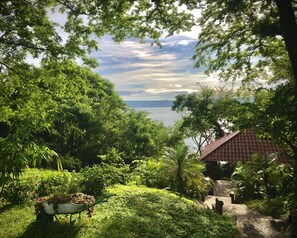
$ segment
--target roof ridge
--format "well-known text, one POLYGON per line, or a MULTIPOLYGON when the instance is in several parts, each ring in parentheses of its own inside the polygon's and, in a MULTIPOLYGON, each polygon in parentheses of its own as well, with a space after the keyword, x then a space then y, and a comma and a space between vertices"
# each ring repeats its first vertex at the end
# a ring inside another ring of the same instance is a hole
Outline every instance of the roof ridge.
MULTIPOLYGON (((203 154, 200 159, 201 160, 205 157, 210 155, 219 147, 227 143, 228 142, 229 142, 235 137, 239 134, 243 132, 241 131, 237 131, 233 132, 220 138, 219 139, 212 142, 207 145, 209 145, 227 138, 227 137, 231 137, 229 138, 225 141, 224 141, 220 144, 217 146, 213 148, 207 153, 203 157, 203 154)), ((207 146, 206 144, 205 148, 207 146)))

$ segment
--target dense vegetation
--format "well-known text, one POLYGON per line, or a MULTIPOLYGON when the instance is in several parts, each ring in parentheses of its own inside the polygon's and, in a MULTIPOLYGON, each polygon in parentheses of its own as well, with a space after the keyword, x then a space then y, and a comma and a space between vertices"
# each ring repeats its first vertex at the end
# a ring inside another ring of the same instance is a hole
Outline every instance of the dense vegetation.
POLYGON ((62 63, 45 63, 39 68, 32 69, 30 73, 31 78, 25 81, 15 76, 8 80, 0 81, 1 93, 0 98, 3 103, 2 108, 0 128, 0 152, 2 160, 0 165, 1 179, 1 187, 5 186, 6 182, 11 178, 16 179, 26 166, 36 167, 56 167, 57 163, 65 169, 79 169, 84 166, 102 163, 105 154, 110 159, 109 163, 116 163, 119 156, 124 163, 128 164, 135 160, 159 155, 162 151, 168 137, 166 129, 163 125, 150 120, 145 113, 133 111, 127 107, 114 90, 112 84, 94 73, 88 68, 79 66, 69 61, 62 63))
MULTIPOLYGON (((43 0, 28 1, 24 0, 13 0, 0 2, 0 24, 1 28, 0 45, 0 188, 1 202, 20 203, 37 196, 59 192, 61 184, 68 184, 69 191, 78 189, 99 196, 107 186, 129 181, 159 188, 167 187, 173 192, 202 199, 208 188, 201 185, 206 179, 202 176, 203 166, 189 155, 182 141, 184 137, 193 137, 199 154, 205 142, 221 137, 230 130, 254 127, 261 136, 275 141, 287 151, 287 156, 294 161, 293 170, 283 168, 265 159, 254 161, 245 165, 238 165, 236 172, 240 179, 239 191, 244 199, 260 198, 269 200, 293 197, 283 202, 289 204, 288 208, 297 208, 297 53, 296 49, 297 33, 296 16, 297 6, 294 0, 276 1, 243 0, 239 1, 211 0, 196 1, 192 0, 119 1, 43 0), (194 57, 196 67, 206 65, 206 73, 216 73, 223 80, 241 80, 245 96, 240 104, 232 95, 206 88, 196 93, 177 97, 173 109, 187 114, 170 135, 163 125, 148 119, 145 113, 130 110, 114 91, 112 83, 95 74, 90 69, 98 64, 87 55, 98 48, 94 35, 99 38, 109 33, 117 43, 128 37, 136 37, 142 41, 148 37, 158 44, 162 33, 166 32, 169 36, 180 30, 187 30, 197 23, 201 26, 194 57), (71 176, 67 172, 39 179, 26 181, 22 174, 29 167, 76 170, 71 176), (62 13, 66 21, 59 24, 52 21, 50 14, 62 13), (196 20, 188 10, 198 9, 202 15, 196 20), (279 182, 286 178, 286 186, 279 182), (65 33, 63 40, 59 32, 65 33), (188 9, 183 11, 180 5, 188 9)), ((225 232, 212 227, 209 219, 195 219, 206 235, 217 237, 225 232)), ((3 207, 4 219, 9 221, 9 211, 16 216, 31 217, 24 214, 29 208, 20 208, 20 212, 3 207)), ((183 228, 168 227, 178 234, 192 231, 187 223, 182 223, 183 228)), ((132 236, 141 230, 122 230, 132 236)), ((24 235, 36 232, 33 224, 24 235)), ((156 234, 153 230, 148 230, 147 237, 156 234)), ((23 223, 16 231, 22 233, 24 227, 23 223)), ((128 224, 136 221, 127 218, 128 224)), ((148 222, 143 230, 152 225, 148 222)), ((127 205, 129 200, 121 200, 127 205)), ((102 224, 96 221, 95 227, 102 224)))
MULTIPOLYGON (((220 217, 212 211, 197 207, 194 202, 186 199, 180 199, 178 196, 164 190, 150 189, 144 187, 132 186, 117 186, 114 188, 108 189, 108 193, 116 194, 115 197, 110 198, 108 202, 101 205, 96 205, 94 216, 90 219, 87 218, 87 214, 82 214, 82 219, 71 227, 68 222, 59 223, 55 222, 51 224, 35 223, 34 207, 31 202, 25 206, 23 205, 12 206, 10 205, 2 206, 0 212, 0 237, 84 237, 223 237, 235 237, 237 233, 233 220, 225 216, 220 217)), ((73 179, 76 175, 68 173, 63 175, 59 172, 49 171, 28 170, 24 175, 24 180, 32 182, 35 181, 35 191, 41 192, 44 188, 43 192, 56 192, 60 189, 75 189, 70 185, 75 183, 73 179), (46 184, 46 188, 41 186, 46 184)), ((82 171, 82 177, 92 179, 82 171)), ((91 184, 92 188, 99 185, 91 184)), ((105 181, 105 175, 100 177, 105 181)), ((63 214, 59 218, 63 220, 63 214)))

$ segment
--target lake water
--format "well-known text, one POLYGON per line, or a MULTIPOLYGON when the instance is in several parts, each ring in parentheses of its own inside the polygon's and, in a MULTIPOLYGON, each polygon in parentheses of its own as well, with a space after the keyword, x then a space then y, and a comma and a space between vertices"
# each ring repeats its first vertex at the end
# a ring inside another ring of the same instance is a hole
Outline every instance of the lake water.
POLYGON ((139 110, 144 111, 148 113, 148 117, 154 120, 161 122, 163 122, 165 126, 169 127, 174 125, 176 121, 180 120, 182 118, 181 114, 178 113, 174 111, 172 111, 170 107, 146 107, 144 108, 138 108, 135 110, 139 110))

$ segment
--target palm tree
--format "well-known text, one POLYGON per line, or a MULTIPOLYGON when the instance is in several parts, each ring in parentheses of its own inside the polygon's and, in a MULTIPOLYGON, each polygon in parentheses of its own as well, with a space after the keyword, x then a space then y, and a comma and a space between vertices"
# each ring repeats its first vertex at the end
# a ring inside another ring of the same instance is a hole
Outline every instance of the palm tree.
POLYGON ((161 167, 160 174, 161 178, 165 180, 169 184, 171 184, 172 188, 178 192, 181 199, 182 195, 193 193, 204 193, 207 188, 208 188, 210 183, 208 181, 203 175, 204 165, 196 159, 190 156, 188 151, 188 147, 183 144, 179 144, 175 149, 171 148, 168 148, 166 156, 161 160, 161 167))

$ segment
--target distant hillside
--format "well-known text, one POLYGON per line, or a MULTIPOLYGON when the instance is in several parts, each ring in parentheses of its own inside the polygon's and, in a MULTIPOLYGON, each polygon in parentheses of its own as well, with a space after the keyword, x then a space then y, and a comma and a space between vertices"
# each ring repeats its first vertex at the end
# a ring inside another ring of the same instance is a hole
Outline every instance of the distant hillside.
POLYGON ((160 107, 172 107, 173 103, 173 101, 165 100, 159 100, 155 101, 125 101, 129 107, 134 108, 143 108, 160 107))

